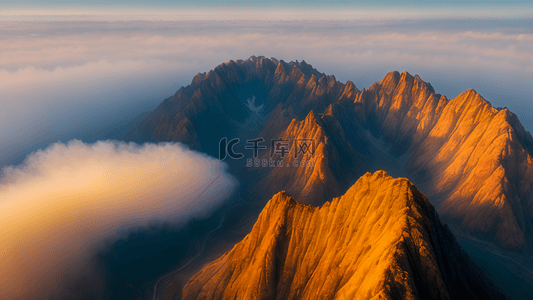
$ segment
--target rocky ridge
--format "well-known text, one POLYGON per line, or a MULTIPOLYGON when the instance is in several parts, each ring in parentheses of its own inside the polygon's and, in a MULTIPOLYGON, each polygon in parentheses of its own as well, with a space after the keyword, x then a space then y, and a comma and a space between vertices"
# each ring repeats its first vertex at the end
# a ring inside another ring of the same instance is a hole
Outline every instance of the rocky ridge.
MULTIPOLYGON (((364 172, 381 169, 409 178, 432 200, 443 219, 460 224, 464 228, 487 236, 507 248, 522 248, 532 233, 533 201, 533 138, 521 125, 515 115, 507 109, 498 110, 473 90, 468 90, 452 100, 435 93, 432 86, 421 79, 408 73, 391 72, 367 89, 359 91, 352 82, 341 83, 332 76, 322 74, 303 61, 290 63, 262 57, 252 57, 246 60, 229 61, 206 73, 198 74, 191 83, 166 100, 132 132, 131 139, 138 141, 178 141, 211 155, 218 156, 219 142, 223 137, 262 137, 267 141, 280 137, 293 140, 297 138, 314 139, 317 148, 312 157, 299 158, 313 161, 314 167, 266 168, 257 171, 243 170, 243 181, 251 181, 250 189, 266 196, 284 189, 303 203, 319 205, 326 199, 342 195, 364 172), (264 105, 257 116, 244 104, 252 96, 256 98, 257 106, 264 105), (258 121, 251 126, 250 119, 254 115, 258 121)), ((283 166, 294 164, 290 154, 283 159, 283 166)), ((261 158, 268 158, 267 149, 261 158)))
POLYGON ((459 246, 446 226, 442 225, 434 209, 423 194, 405 178, 394 179, 381 170, 372 174, 368 173, 363 176, 342 196, 324 204, 320 208, 298 203, 284 192, 279 192, 269 201, 249 234, 231 250, 206 266, 189 280, 183 291, 183 299, 505 299, 459 246))

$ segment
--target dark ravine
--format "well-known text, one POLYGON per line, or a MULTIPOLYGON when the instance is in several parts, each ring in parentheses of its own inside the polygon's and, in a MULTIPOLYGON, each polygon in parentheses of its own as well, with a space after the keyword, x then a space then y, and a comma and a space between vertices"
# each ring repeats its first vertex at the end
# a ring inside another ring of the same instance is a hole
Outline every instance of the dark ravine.
POLYGON ((427 299, 506 299, 503 295, 470 259, 457 243, 448 228, 441 224, 435 211, 421 192, 406 179, 394 179, 381 170, 372 174, 368 173, 356 182, 343 196, 325 204, 319 208, 299 204, 284 192, 277 193, 267 204, 250 233, 230 251, 207 265, 189 280, 183 291, 183 299, 427 299))

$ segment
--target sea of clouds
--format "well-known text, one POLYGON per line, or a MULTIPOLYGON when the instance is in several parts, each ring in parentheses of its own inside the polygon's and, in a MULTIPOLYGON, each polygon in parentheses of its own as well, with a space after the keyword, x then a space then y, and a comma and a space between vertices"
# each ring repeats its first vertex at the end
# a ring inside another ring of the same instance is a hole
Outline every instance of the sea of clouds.
POLYGON ((138 145, 109 141, 93 142, 110 130, 132 121, 137 115, 151 110, 182 86, 188 85, 196 73, 209 71, 222 62, 261 55, 286 60, 304 60, 318 69, 343 81, 351 80, 361 89, 369 86, 390 71, 408 71, 431 83, 437 92, 452 98, 472 87, 495 106, 506 106, 516 113, 527 130, 533 130, 533 105, 531 101, 533 70, 533 23, 531 19, 470 20, 466 19, 386 20, 252 21, 53 21, 43 20, 0 22, 0 166, 2 171, 0 190, 0 298, 40 298, 34 295, 53 295, 60 291, 66 279, 82 276, 92 257, 106 243, 112 243, 132 230, 158 222, 166 222, 180 226, 192 218, 206 217, 230 197, 237 184, 220 161, 189 150, 178 144, 138 145))
POLYGON ((107 245, 125 237, 134 230, 152 225, 166 224, 176 227, 182 226, 193 218, 204 218, 228 200, 237 186, 237 180, 228 174, 226 165, 218 160, 190 150, 179 144, 146 144, 142 146, 112 141, 103 141, 88 145, 76 139, 66 144, 58 143, 31 155, 20 166, 4 168, 0 180, 0 278, 0 299, 48 299, 63 292, 64 284, 78 278, 96 273, 91 263, 95 254, 107 245))
POLYGON ((195 73, 208 71, 224 61, 249 58, 252 54, 286 60, 304 60, 323 72, 334 75, 341 81, 351 80, 361 89, 379 80, 390 70, 407 71, 431 83, 437 92, 452 98, 472 87, 495 106, 508 107, 515 112, 528 130, 533 130, 533 105, 530 100, 533 71, 533 23, 531 19, 503 20, 466 19, 311 21, 160 21, 97 22, 93 21, 0 21, 0 146, 0 166, 19 161, 31 151, 53 142, 93 136, 95 132, 104 132, 127 122, 139 114, 152 109, 182 86, 188 85, 195 73))

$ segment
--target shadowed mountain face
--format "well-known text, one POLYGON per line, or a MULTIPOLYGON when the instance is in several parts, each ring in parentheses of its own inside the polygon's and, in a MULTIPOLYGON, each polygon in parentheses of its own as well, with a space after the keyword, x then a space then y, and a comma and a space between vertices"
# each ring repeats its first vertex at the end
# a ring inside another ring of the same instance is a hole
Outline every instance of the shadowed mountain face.
POLYGON ((305 62, 286 62, 252 56, 249 60, 229 61, 206 73, 198 74, 191 83, 166 100, 131 133, 130 138, 136 141, 179 141, 214 156, 219 156, 219 143, 222 138, 240 138, 242 143, 234 148, 245 154, 244 140, 262 137, 267 148, 258 154, 259 161, 274 159, 276 163, 246 168, 246 159, 229 161, 234 171, 241 174, 241 182, 257 195, 271 195, 283 189, 304 204, 322 205, 324 201, 341 195, 365 172, 383 169, 394 175, 408 177, 430 198, 443 218, 458 223, 466 229, 486 235, 506 247, 515 248, 524 246, 532 231, 533 201, 533 139, 509 110, 494 108, 472 89, 451 100, 436 93, 429 83, 407 73, 391 72, 367 89, 360 92, 350 80, 345 84, 317 71, 305 62), (286 140, 314 140, 313 152, 307 152, 299 156, 297 147, 291 146, 288 155, 271 157, 272 139, 286 140))
POLYGON ((354 184, 343 196, 325 204, 320 208, 300 204, 283 192, 276 194, 268 203, 260 215, 251 232, 229 252, 207 265, 189 280, 183 291, 183 299, 505 299, 502 295, 473 263, 457 243, 448 228, 441 224, 435 211, 421 192, 406 179, 394 179, 381 170, 373 174, 367 173, 354 184))

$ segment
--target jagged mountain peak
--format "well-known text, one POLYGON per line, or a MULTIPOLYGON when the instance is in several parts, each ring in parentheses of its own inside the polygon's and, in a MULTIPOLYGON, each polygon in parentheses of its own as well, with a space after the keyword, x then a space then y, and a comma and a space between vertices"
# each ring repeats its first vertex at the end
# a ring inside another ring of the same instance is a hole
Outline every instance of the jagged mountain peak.
POLYGON ((318 78, 322 77, 324 74, 315 69, 312 65, 308 64, 305 60, 300 61, 296 60, 288 62, 284 61, 283 59, 279 60, 275 58, 267 58, 263 56, 252 56, 245 60, 239 60, 235 61, 231 60, 223 64, 237 63, 236 64, 249 67, 258 66, 263 66, 268 65, 269 67, 274 66, 275 69, 279 69, 280 72, 282 67, 285 74, 290 74, 293 70, 295 68, 302 72, 301 73, 310 78, 313 74, 318 78))
POLYGON ((458 95, 455 99, 458 99, 455 101, 462 102, 469 102, 475 105, 481 105, 486 106, 491 108, 491 112, 496 113, 498 110, 491 105, 491 103, 481 96, 478 92, 473 89, 467 89, 467 90, 458 95))
POLYGON ((397 71, 393 71, 386 74, 382 80, 378 83, 374 83, 370 88, 372 90, 381 90, 386 94, 390 94, 397 91, 402 89, 406 90, 417 89, 417 90, 424 89, 428 90, 429 93, 436 93, 431 85, 431 84, 422 80, 419 75, 412 76, 411 74, 406 71, 400 73, 397 71))
POLYGON ((392 86, 396 86, 398 83, 402 75, 397 71, 392 71, 388 73, 384 76, 384 77, 380 82, 381 85, 392 86))
POLYGON ((394 179, 382 171, 364 174, 343 196, 327 202, 319 208, 300 204, 284 192, 276 193, 262 211, 250 233, 230 251, 206 266, 189 280, 183 291, 183 299, 442 299, 504 299, 504 297, 478 269, 456 243, 446 227, 441 224, 434 210, 425 197, 410 181, 404 178, 394 179))
MULTIPOLYGON (((415 77, 411 75, 411 74, 406 71, 405 71, 401 73, 401 76, 400 81, 413 82, 415 78, 415 77)), ((417 75, 416 75, 417 77, 419 76, 417 75)))
POLYGON ((290 207, 298 204, 298 203, 294 198, 289 196, 286 191, 282 190, 272 196, 271 200, 268 201, 264 209, 265 210, 267 210, 271 212, 275 212, 277 210, 285 210, 290 207))
POLYGON ((308 203, 341 195, 356 179, 367 171, 385 168, 414 181, 429 195, 444 217, 469 229, 494 237, 505 246, 521 248, 524 244, 524 232, 533 232, 533 222, 529 221, 533 215, 533 165, 531 161, 533 150, 533 139, 512 113, 505 109, 499 111, 473 90, 467 90, 451 100, 434 92, 433 87, 418 76, 394 71, 385 75, 383 80, 360 92, 351 80, 344 84, 318 71, 304 61, 289 62, 260 56, 253 56, 246 60, 228 61, 209 72, 196 75, 191 85, 181 89, 173 96, 167 99, 134 130, 135 141, 180 141, 213 156, 218 156, 218 141, 224 137, 232 138, 244 133, 267 139, 280 137, 289 133, 290 138, 316 138, 316 145, 323 144, 314 158, 316 168, 270 169, 260 173, 270 174, 256 182, 270 181, 271 186, 293 192, 303 201, 308 201, 299 191, 312 196, 308 203), (255 107, 263 107, 258 115, 247 106, 247 99, 255 97, 255 107), (255 127, 248 126, 251 116, 261 120, 255 127), (515 239, 501 238, 507 235, 516 235, 515 239), (309 119, 311 110, 315 118, 309 119), (494 188, 489 191, 482 186, 494 188))

